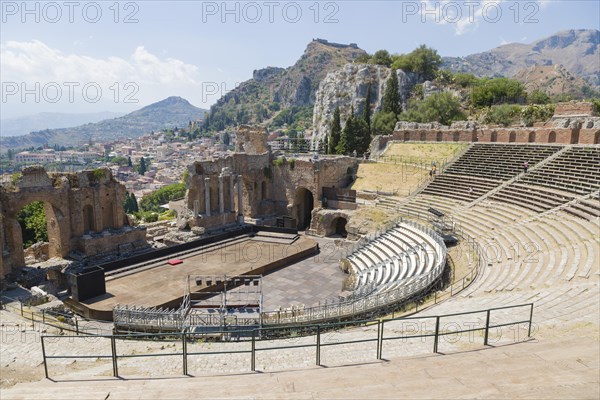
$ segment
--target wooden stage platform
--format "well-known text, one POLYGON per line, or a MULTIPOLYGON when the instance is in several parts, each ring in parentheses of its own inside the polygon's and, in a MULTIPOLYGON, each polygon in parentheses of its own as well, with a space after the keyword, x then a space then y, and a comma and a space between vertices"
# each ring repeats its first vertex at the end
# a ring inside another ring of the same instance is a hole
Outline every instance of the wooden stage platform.
MULTIPOLYGON (((187 255, 174 254, 171 259, 181 259, 182 263, 170 266, 167 259, 121 275, 106 278, 106 294, 80 302, 70 299, 67 304, 89 319, 112 320, 112 309, 116 304, 149 307, 165 307, 174 308, 178 307, 184 294, 185 280, 188 275, 192 276, 190 287, 191 292, 195 292, 194 276, 198 276, 234 277, 244 275, 263 275, 317 253, 318 245, 314 240, 304 237, 286 241, 265 236, 243 236, 207 249, 200 248, 187 255)), ((216 291, 214 286, 203 286, 201 291, 216 291)))

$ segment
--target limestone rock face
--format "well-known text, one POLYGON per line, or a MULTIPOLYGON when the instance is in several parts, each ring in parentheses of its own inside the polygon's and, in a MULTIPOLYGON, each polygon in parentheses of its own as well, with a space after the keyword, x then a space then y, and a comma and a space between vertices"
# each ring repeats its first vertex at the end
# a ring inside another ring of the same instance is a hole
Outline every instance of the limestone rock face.
MULTIPOLYGON (((313 127, 314 133, 312 139, 313 146, 329 134, 329 126, 336 108, 340 108, 342 128, 351 111, 351 107, 354 106, 355 114, 362 114, 369 84, 371 88, 371 104, 372 114, 381 110, 383 97, 387 81, 392 73, 391 69, 384 66, 367 64, 346 64, 342 69, 329 73, 322 81, 316 94, 313 116, 313 127)), ((406 107, 410 93, 417 80, 416 75, 398 69, 396 73, 398 78, 400 99, 403 107, 406 107)))

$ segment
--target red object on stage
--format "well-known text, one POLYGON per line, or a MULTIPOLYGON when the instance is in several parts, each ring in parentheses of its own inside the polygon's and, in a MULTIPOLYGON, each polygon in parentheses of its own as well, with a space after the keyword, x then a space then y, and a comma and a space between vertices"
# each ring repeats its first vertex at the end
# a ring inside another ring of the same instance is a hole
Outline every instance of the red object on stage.
POLYGON ((168 261, 168 264, 173 265, 177 265, 183 263, 183 261, 179 259, 173 259, 168 261))

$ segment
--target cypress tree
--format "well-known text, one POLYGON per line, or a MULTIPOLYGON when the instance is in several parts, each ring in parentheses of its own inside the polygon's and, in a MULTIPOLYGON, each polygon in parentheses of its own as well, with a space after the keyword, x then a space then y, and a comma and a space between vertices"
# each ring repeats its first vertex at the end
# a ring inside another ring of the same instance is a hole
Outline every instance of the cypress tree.
POLYGON ((336 154, 347 154, 357 150, 356 146, 357 142, 356 137, 356 129, 354 111, 353 105, 352 107, 350 115, 347 120, 344 128, 341 135, 340 140, 336 148, 336 154))
POLYGON ((342 131, 340 117, 339 105, 334 112, 333 119, 330 125, 330 140, 329 138, 328 143, 327 154, 337 154, 337 147, 339 143, 341 136, 342 131))
POLYGON ((371 124, 371 83, 369 83, 367 89, 363 114, 363 118, 370 130, 371 124))
POLYGON ((141 157, 139 167, 139 171, 138 171, 140 175, 144 175, 147 170, 146 163, 144 157, 141 157))
POLYGON ((383 104, 382 111, 386 113, 394 113, 397 117, 401 112, 400 99, 398 91, 399 91, 399 86, 396 71, 392 70, 390 77, 387 81, 383 98, 383 104))

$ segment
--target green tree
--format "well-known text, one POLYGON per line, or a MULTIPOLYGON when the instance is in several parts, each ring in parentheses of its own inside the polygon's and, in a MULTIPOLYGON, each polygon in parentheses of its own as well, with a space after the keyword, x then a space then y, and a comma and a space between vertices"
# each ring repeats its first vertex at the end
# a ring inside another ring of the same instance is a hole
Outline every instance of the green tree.
POLYGON ((412 72, 417 74, 420 80, 432 80, 436 77, 436 73, 441 65, 442 60, 437 51, 424 45, 422 45, 408 54, 394 56, 392 66, 393 69, 401 69, 407 72, 412 72))
POLYGON ((47 224, 45 211, 43 202, 40 201, 36 201, 25 205, 17 215, 17 219, 20 225, 21 225, 22 237, 24 247, 28 247, 38 242, 47 242, 48 240, 47 224))
POLYGON ((144 175, 147 171, 147 167, 145 158, 143 157, 141 157, 140 162, 138 168, 138 172, 140 175, 144 175))
POLYGON ((371 83, 369 83, 367 87, 367 91, 365 101, 363 113, 363 118, 370 130, 371 124, 371 83))
POLYGON ((139 211, 137 200, 135 196, 135 194, 127 192, 126 192, 124 204, 124 210, 127 214, 131 214, 135 213, 139 211))
POLYGON ((355 138, 354 143, 354 147, 350 149, 350 152, 356 151, 358 155, 362 155, 368 151, 371 140, 371 133, 369 127, 366 122, 363 118, 354 118, 354 134, 355 138))
POLYGON ((394 113, 395 115, 399 115, 401 111, 400 99, 399 92, 399 86, 396 71, 392 69, 390 76, 387 81, 384 93, 383 100, 382 111, 388 113, 394 113))
POLYGON ((328 145, 327 152, 329 154, 337 154, 337 147, 340 141, 341 136, 342 132, 339 107, 336 107, 330 127, 330 137, 328 141, 328 145))
POLYGON ((519 105, 509 104, 501 104, 492 107, 487 113, 484 118, 484 123, 489 124, 495 124, 507 127, 517 122, 520 118, 521 112, 521 108, 519 105))
POLYGON ((354 60, 355 63, 359 63, 364 64, 369 63, 371 59, 371 56, 368 54, 362 54, 354 60))
POLYGON ((550 101, 550 97, 544 92, 538 89, 537 89, 527 96, 527 102, 530 104, 548 104, 550 101))
POLYGON ((340 137, 340 141, 336 147, 336 154, 348 154, 357 149, 357 134, 356 119, 354 115, 354 108, 352 107, 350 115, 347 120, 344 128, 340 137))
POLYGON ((400 117, 401 120, 424 123, 427 122, 439 122, 445 125, 450 125, 453 121, 464 120, 466 116, 461 112, 460 101, 450 93, 446 92, 432 94, 425 99, 417 102, 413 101, 408 111, 403 113, 400 117))
POLYGON ((179 199, 184 197, 186 192, 186 187, 185 183, 177 183, 171 185, 165 186, 150 194, 144 195, 140 201, 139 207, 142 212, 146 212, 150 211, 159 213, 162 212, 160 206, 169 202, 169 201, 179 199))
POLYGON ((396 123, 398 120, 396 115, 391 112, 387 113, 380 111, 374 114, 371 130, 373 135, 387 135, 393 133, 396 123))
POLYGON ((369 62, 373 64, 387 66, 385 67, 390 67, 392 63, 392 59, 388 51, 386 50, 378 50, 371 58, 369 62))
POLYGON ((522 83, 516 80, 507 78, 494 78, 490 79, 482 79, 471 89, 471 104, 477 107, 489 107, 496 104, 509 103, 516 103, 522 100, 526 95, 524 87, 522 83))
POLYGON ((122 166, 124 166, 128 164, 128 159, 122 156, 118 156, 111 159, 112 164, 113 163, 122 166))
POLYGON ((223 143, 227 146, 229 146, 231 140, 230 136, 228 132, 225 132, 223 135, 223 143))

